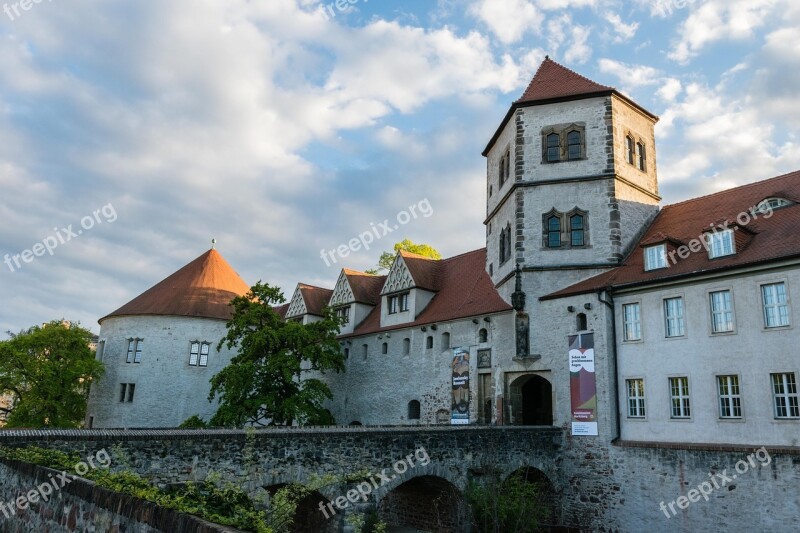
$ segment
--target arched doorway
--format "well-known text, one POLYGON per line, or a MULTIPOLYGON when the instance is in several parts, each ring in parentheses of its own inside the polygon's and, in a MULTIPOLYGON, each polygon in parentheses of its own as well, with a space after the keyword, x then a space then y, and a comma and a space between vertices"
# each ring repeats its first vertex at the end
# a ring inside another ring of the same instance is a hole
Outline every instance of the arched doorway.
POLYGON ((510 386, 511 404, 511 417, 514 425, 536 425, 551 426, 553 422, 553 410, 552 385, 548 380, 538 375, 530 374, 518 377, 510 386))
POLYGON ((410 528, 422 531, 442 533, 459 533, 469 526, 469 522, 466 504, 459 490, 445 479, 433 476, 421 476, 410 480, 400 485, 383 497, 378 506, 378 511, 381 518, 389 527, 389 531, 410 528))

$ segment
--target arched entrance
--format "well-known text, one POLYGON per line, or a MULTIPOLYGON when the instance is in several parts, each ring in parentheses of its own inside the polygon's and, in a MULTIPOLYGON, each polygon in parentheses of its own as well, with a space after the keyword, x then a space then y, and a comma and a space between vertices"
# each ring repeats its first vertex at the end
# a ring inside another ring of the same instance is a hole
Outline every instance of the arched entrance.
POLYGON ((552 386, 548 380, 538 375, 530 374, 518 377, 510 386, 511 400, 511 415, 514 425, 552 426, 553 422, 553 409, 552 386))
POLYGON ((469 523, 466 504, 459 490, 445 479, 433 476, 421 476, 410 480, 400 485, 383 497, 378 506, 378 511, 381 518, 389 527, 389 531, 395 530, 399 531, 410 528, 426 532, 449 533, 459 533, 466 530, 469 523))

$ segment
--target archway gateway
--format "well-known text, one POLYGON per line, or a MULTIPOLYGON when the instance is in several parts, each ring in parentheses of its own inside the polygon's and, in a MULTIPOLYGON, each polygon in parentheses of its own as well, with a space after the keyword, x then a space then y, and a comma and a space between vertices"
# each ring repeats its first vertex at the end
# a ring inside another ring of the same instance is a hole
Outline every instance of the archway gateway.
POLYGON ((509 418, 514 425, 548 426, 553 425, 553 409, 552 386, 548 380, 538 374, 525 374, 516 378, 509 387, 510 397, 510 409, 509 418))
POLYGON ((384 496, 378 504, 380 518, 390 526, 390 531, 394 530, 401 531, 405 528, 412 528, 416 530, 443 533, 458 533, 468 530, 470 521, 466 503, 459 490, 447 480, 433 476, 421 476, 410 480, 400 485, 384 496))

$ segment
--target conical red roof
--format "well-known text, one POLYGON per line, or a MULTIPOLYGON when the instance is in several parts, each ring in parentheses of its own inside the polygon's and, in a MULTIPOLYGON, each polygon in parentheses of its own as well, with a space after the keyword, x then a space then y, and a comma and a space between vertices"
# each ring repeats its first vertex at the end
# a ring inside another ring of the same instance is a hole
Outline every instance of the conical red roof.
POLYGON ((229 319, 232 312, 230 301, 237 296, 245 295, 249 291, 249 287, 218 252, 213 248, 115 311, 103 318, 99 322, 111 317, 141 315, 161 315, 229 319))
POLYGON ((599 84, 563 66, 547 57, 541 65, 528 87, 517 103, 538 101, 605 92, 615 90, 611 87, 599 84))

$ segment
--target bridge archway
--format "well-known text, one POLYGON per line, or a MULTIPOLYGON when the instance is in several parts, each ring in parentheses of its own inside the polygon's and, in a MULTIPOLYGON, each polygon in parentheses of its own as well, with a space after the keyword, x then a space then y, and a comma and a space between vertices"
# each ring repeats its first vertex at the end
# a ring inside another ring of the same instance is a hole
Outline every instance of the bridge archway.
POLYGON ((382 520, 392 527, 414 528, 421 531, 434 531, 438 533, 458 533, 469 529, 469 515, 466 503, 459 489, 446 479, 433 475, 422 475, 405 481, 384 495, 378 504, 378 512, 382 520))
POLYGON ((525 374, 516 378, 510 385, 511 414, 514 425, 543 426, 553 426, 553 393, 551 383, 545 378, 536 374, 525 374))
MULTIPOLYGON (((334 533, 340 530, 341 515, 335 506, 327 506, 332 502, 318 491, 313 491, 300 501, 292 519, 292 525, 285 530, 292 533, 304 533, 312 531, 322 533, 334 533)), ((287 484, 283 483, 265 487, 270 496, 270 508, 274 508, 273 498, 278 490, 287 486, 287 484)))

